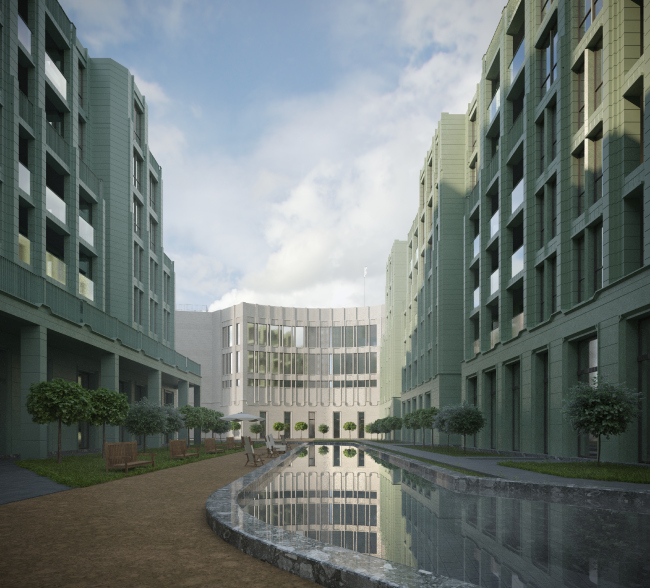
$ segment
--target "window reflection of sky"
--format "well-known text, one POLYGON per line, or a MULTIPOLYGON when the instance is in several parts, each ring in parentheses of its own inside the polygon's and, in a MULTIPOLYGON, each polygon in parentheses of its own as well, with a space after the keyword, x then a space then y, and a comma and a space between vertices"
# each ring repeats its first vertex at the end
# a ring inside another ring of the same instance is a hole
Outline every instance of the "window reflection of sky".
POLYGON ((650 585, 650 569, 648 565, 650 516, 632 513, 578 507, 560 504, 454 493, 403 470, 351 445, 312 445, 304 452, 299 453, 270 476, 265 476, 247 491, 241 506, 246 512, 267 523, 320 541, 486 587, 577 587, 603 585, 632 588, 650 585))

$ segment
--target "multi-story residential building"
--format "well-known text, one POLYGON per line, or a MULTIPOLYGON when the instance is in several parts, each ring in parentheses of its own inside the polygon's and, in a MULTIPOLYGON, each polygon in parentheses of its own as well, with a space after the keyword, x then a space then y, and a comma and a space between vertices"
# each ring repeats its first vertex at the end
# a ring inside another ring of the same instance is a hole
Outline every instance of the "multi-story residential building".
MULTIPOLYGON (((132 401, 145 397, 155 402, 186 404, 192 387, 198 404, 200 392, 200 365, 174 351, 174 265, 162 248, 162 171, 148 147, 147 104, 127 69, 110 59, 93 59, 79 42, 75 28, 56 0, 2 1, 3 81, 3 162, 0 227, 0 401, 4 417, 0 432, 0 454, 42 457, 56 448, 56 427, 33 424, 24 406, 31 384, 56 377, 76 381, 88 388, 102 386, 123 392, 132 401)), ((100 448, 102 433, 82 422, 63 431, 63 450, 100 448)), ((107 428, 108 441, 126 437, 126 433, 115 428, 107 428)), ((154 446, 160 439, 146 440, 154 446)))
POLYGON ((277 422, 289 423, 291 436, 296 436, 295 422, 307 422, 306 438, 322 437, 317 428, 323 424, 330 427, 325 439, 351 436, 342 427, 348 421, 357 425, 352 438, 364 438, 364 425, 388 414, 392 399, 382 401, 380 386, 380 357, 378 344, 382 337, 384 310, 383 306, 336 309, 290 308, 240 303, 232 307, 212 312, 176 312, 176 340, 179 350, 196 358, 203 367, 202 405, 219 411, 227 415, 242 412, 262 416, 267 432, 273 433, 272 425, 277 422))
MULTIPOLYGON (((462 152, 448 153, 452 169, 461 161, 464 168, 455 200, 448 209, 440 196, 439 223, 443 231, 447 221, 462 240, 457 246, 465 252, 447 264, 438 262, 430 302, 424 302, 423 317, 447 296, 464 302, 459 315, 451 309, 461 348, 453 331, 441 338, 434 323, 422 346, 413 339, 423 320, 407 320, 402 397, 405 411, 427 405, 420 388, 435 371, 420 376, 422 356, 437 345, 449 347, 452 366, 449 399, 440 398, 439 407, 462 399, 481 407, 489 424, 476 438, 478 447, 565 456, 593 456, 596 440, 577 434, 565 423, 560 410, 568 387, 599 375, 642 392, 641 413, 625 434, 604 443, 603 457, 612 461, 650 461, 650 193, 645 186, 645 175, 650 169, 644 157, 645 86, 649 64, 644 47, 645 4, 636 0, 521 0, 508 2, 483 61, 483 74, 459 131, 450 135, 462 152), (452 206, 464 199, 460 220, 452 206)), ((438 187, 428 182, 428 167, 422 173, 418 216, 408 238, 413 242, 406 260, 415 272, 419 257, 408 257, 413 251, 421 251, 422 238, 415 239, 425 221, 425 235, 429 229, 423 204, 452 183, 443 159, 438 187)), ((414 292, 409 276, 405 304, 414 313, 415 293, 427 292, 428 284, 414 292)), ((445 141, 445 126, 435 135, 445 141)), ((435 161, 435 142, 429 155, 435 161)))

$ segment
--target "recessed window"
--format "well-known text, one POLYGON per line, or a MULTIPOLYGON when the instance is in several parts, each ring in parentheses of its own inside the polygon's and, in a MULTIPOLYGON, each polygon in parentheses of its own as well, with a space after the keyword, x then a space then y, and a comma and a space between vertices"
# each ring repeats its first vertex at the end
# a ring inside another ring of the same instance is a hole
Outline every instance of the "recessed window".
POLYGON ((133 200, 133 229, 136 235, 141 236, 142 224, 142 206, 138 199, 134 195, 133 200))

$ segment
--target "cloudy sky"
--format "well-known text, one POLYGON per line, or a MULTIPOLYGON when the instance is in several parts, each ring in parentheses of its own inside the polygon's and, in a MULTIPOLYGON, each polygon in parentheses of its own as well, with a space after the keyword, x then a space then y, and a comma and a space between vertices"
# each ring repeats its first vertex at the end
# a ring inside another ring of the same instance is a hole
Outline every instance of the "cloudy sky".
POLYGON ((381 304, 384 296, 385 266, 394 239, 405 239, 417 210, 419 172, 441 112, 465 112, 480 76, 483 58, 506 0, 232 0, 60 0, 92 57, 111 57, 132 70, 149 106, 149 147, 164 170, 164 248, 175 262, 177 304, 207 305, 213 310, 241 302, 308 307, 335 307, 363 305, 363 268, 367 265, 366 304, 381 304))

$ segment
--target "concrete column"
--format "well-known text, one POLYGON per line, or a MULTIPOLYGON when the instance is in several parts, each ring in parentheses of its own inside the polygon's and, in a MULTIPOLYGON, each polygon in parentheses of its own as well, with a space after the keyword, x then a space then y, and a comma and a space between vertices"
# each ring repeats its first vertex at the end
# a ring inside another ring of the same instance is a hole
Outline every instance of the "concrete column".
MULTIPOLYGON (((178 408, 188 405, 188 401, 189 385, 188 381, 179 380, 178 385, 178 408)), ((185 439, 189 444, 189 440, 187 438, 187 428, 184 428, 178 431, 178 439, 185 439)))
MULTIPOLYGON (((197 407, 201 406, 200 399, 200 386, 195 385, 193 388, 194 392, 194 406, 197 407)), ((201 428, 194 428, 194 436, 195 444, 198 443, 200 444, 201 438, 201 428)))
MULTIPOLYGON (((119 391, 119 355, 110 353, 102 356, 100 370, 100 386, 115 391, 119 391)), ((110 443, 119 441, 119 427, 106 425, 106 442, 110 443)), ((101 430, 99 433, 99 441, 101 445, 101 430)))
POLYGON ((19 453, 22 459, 34 459, 47 457, 47 425, 40 425, 33 422, 31 416, 26 409, 26 401, 32 384, 47 380, 47 329, 40 325, 21 327, 20 367, 21 371, 20 382, 20 435, 19 446, 13 449, 13 453, 19 453))
MULTIPOLYGON (((161 405, 162 383, 162 373, 158 370, 153 370, 148 374, 147 391, 147 396, 149 401, 157 405, 161 405)), ((147 436, 146 442, 148 447, 162 447, 162 434, 155 434, 157 435, 147 436)))

